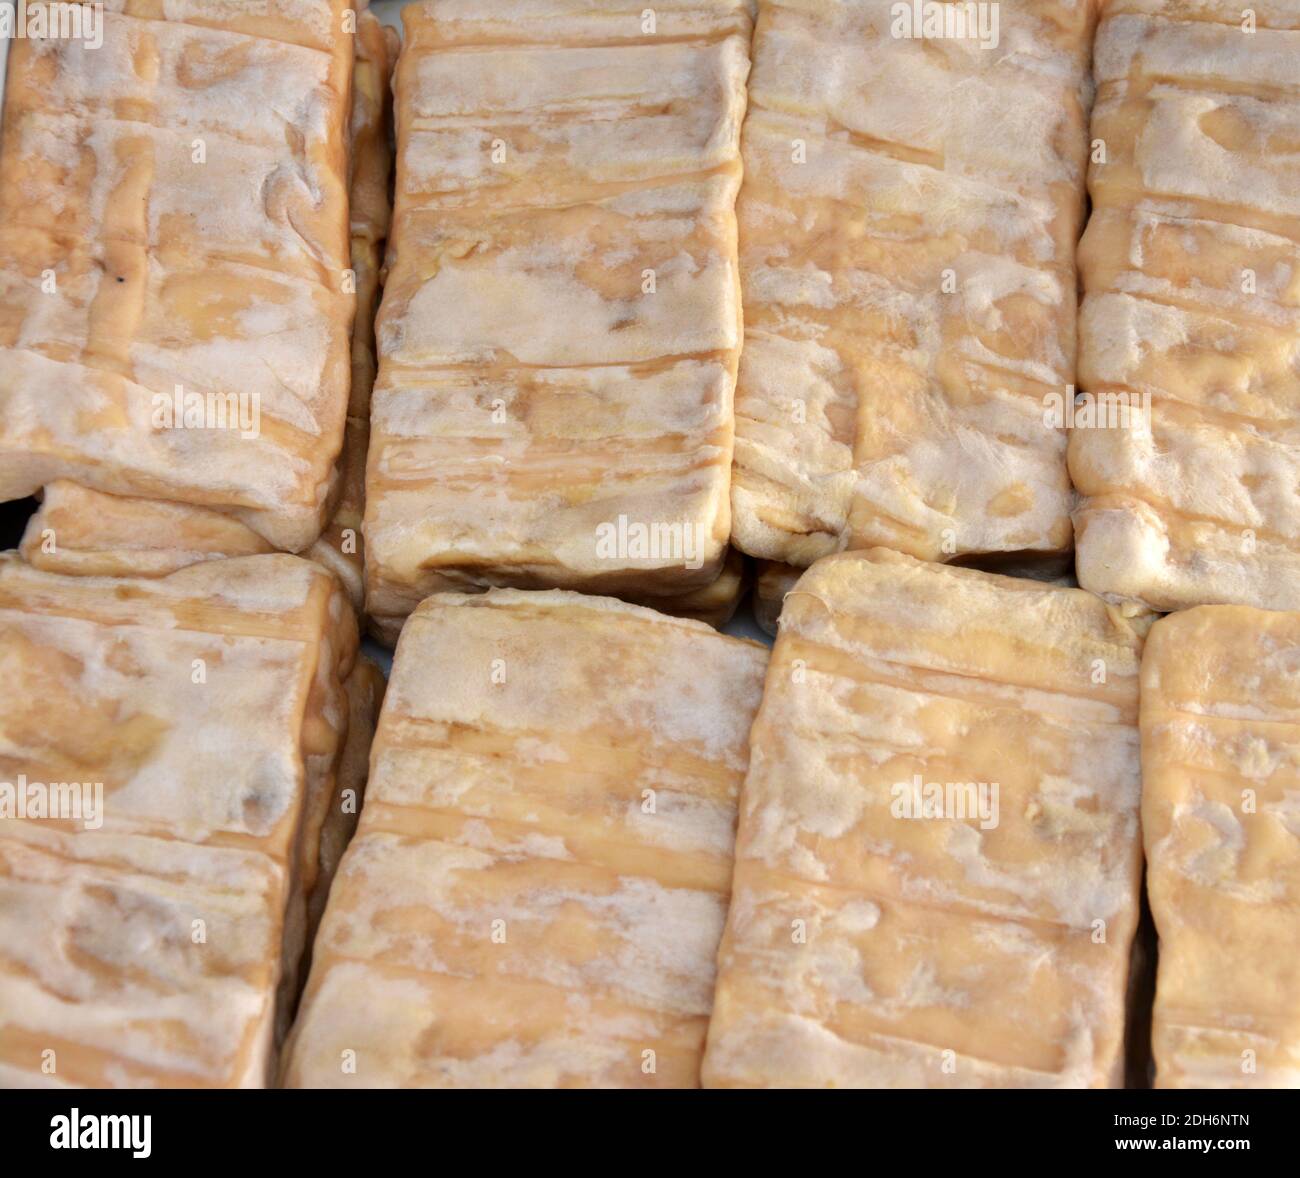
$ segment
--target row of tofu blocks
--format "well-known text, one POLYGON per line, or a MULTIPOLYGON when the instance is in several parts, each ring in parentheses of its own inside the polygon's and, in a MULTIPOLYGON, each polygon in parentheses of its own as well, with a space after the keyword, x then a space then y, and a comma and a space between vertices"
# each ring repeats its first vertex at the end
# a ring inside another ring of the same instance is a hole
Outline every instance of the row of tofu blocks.
POLYGON ((0 151, 0 499, 45 491, 20 560, 0 559, 0 787, 0 1082, 91 1084, 695 1084, 747 1084, 1104 1084, 1118 1082, 1141 866, 1140 799, 1162 952, 1154 1038, 1160 1084, 1295 1084, 1295 616, 1243 608, 1200 609, 1156 623, 1137 690, 1145 611, 1214 602, 1295 609, 1297 248, 1295 76, 1300 3, 1274 0, 1243 12, 1218 0, 1031 0, 1001 6, 996 45, 901 26, 884 0, 765 0, 667 1, 445 0, 410 6, 397 82, 397 187, 385 303, 372 333, 388 217, 384 96, 393 49, 371 18, 349 28, 344 0, 271 0, 247 9, 183 0, 108 0, 103 46, 49 38, 14 42, 0 151), (364 510, 366 611, 389 640, 425 595, 500 583, 585 589, 708 617, 740 591, 728 545, 793 567, 817 562, 790 598, 754 733, 763 650, 611 599, 513 591, 429 599, 401 642, 360 836, 328 891, 357 814, 380 680, 355 650, 364 510), (1068 556, 1074 538, 1086 593, 914 561, 1068 556), (627 542, 639 526, 674 525, 694 550, 646 555, 627 542), (1108 401, 1066 436, 1074 380, 1108 401), (282 1070, 278 1061, 312 942, 316 960, 282 1070), (290 556, 203 561, 281 548, 305 552, 347 585, 290 556), (236 397, 236 428, 214 427, 211 394, 236 397), (1094 210, 1076 263, 1088 159, 1094 210))
POLYGON ((159 578, 78 578, 33 569, 11 553, 0 560, 0 801, 11 807, 0 827, 0 1081, 7 1085, 614 1086, 1106 1087, 1123 1083, 1126 1040, 1142 1035, 1151 1011, 1134 949, 1144 877, 1160 943, 1152 1038, 1158 1085, 1214 1088, 1300 1085, 1300 791, 1300 614, 1212 605, 1138 623, 1085 591, 926 562, 879 548, 820 559, 787 595, 775 650, 639 606, 560 590, 432 595, 404 627, 369 758, 369 782, 352 842, 382 679, 356 657, 356 624, 336 580, 313 563, 283 554, 213 561, 159 578), (39 812, 42 790, 56 777, 84 812, 39 812), (77 783, 101 784, 96 811, 77 783))
POLYGON ((245 11, 188 0, 111 0, 102 48, 56 39, 14 43, 0 159, 0 498, 46 494, 34 536, 59 535, 66 560, 100 573, 157 525, 223 534, 224 553, 310 549, 322 532, 357 585, 378 633, 390 641, 426 594, 504 585, 609 594, 690 615, 737 584, 727 547, 797 568, 838 550, 883 546, 924 559, 965 562, 1012 553, 1065 562, 1077 547, 1079 584, 1108 598, 1162 611, 1209 603, 1300 609, 1296 345, 1300 335, 1300 173, 1295 151, 1300 0, 1242 6, 1222 0, 1017 0, 977 37, 885 0, 609 0, 434 0, 405 9, 406 38, 395 77, 396 189, 390 235, 382 99, 391 47, 365 22, 348 32, 346 0, 269 0, 245 11), (237 398, 238 429, 213 426, 211 396, 237 398), (371 329, 386 235, 387 279, 376 334, 371 329))

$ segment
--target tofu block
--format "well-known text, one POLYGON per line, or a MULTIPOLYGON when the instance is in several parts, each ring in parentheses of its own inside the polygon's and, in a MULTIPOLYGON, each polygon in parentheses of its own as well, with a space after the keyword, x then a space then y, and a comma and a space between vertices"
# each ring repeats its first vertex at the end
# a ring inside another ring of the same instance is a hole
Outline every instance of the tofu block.
POLYGON ((1142 665, 1141 712, 1143 788, 1142 821, 1147 860, 1147 891, 1160 942, 1152 1037, 1158 1088, 1300 1088, 1300 772, 1300 614, 1269 612, 1238 606, 1206 606, 1167 616, 1152 627, 1142 665))
POLYGON ((732 489, 733 543, 752 556, 802 567, 836 551, 882 546, 941 563, 980 553, 1064 553, 1072 547, 1065 428, 1049 411, 1071 399, 1075 380, 1076 246, 1084 215, 1089 56, 1096 11, 1092 0, 1025 0, 999 5, 997 37, 917 37, 902 6, 882 0, 760 0, 743 140, 744 179, 737 207, 745 336, 736 397, 736 439, 732 489))
MULTIPOLYGON (((66 577, 35 570, 10 553, 0 559, 0 772, 0 1085, 8 1087, 263 1087, 273 1076, 296 994, 310 908, 337 860, 322 831, 331 829, 349 717, 345 683, 357 650, 356 624, 334 579, 310 562, 280 554, 207 562, 155 580, 66 577)), ((355 753, 346 780, 356 790, 355 753)))
POLYGON ((1076 517, 1078 577, 1083 587, 1113 600, 1132 600, 1163 612, 1204 604, 1234 604, 1289 610, 1300 608, 1300 158, 1300 90, 1295 67, 1300 50, 1300 5, 1117 0, 1106 6, 1096 46, 1097 99, 1091 135, 1105 150, 1090 170, 1093 211, 1079 254, 1084 294, 1080 318, 1079 382, 1096 409, 1091 426, 1072 429, 1069 468, 1082 498, 1076 517), (1254 31, 1245 29, 1247 11, 1255 15, 1254 31))
POLYGON ((677 0, 648 7, 638 0, 445 0, 403 8, 406 36, 394 83, 398 138, 396 192, 388 277, 377 328, 381 370, 374 394, 366 495, 367 611, 394 629, 427 594, 497 587, 562 588, 632 598, 688 594, 716 581, 727 557, 734 389, 741 325, 734 202, 740 179, 739 141, 751 24, 745 0, 677 0))
POLYGON ((332 471, 341 447, 350 385, 350 342, 356 298, 350 278, 347 138, 354 46, 345 0, 275 0, 240 6, 154 0, 116 0, 103 14, 103 46, 76 39, 19 39, 11 46, 0 152, 0 500, 27 497, 55 479, 70 479, 102 492, 189 503, 221 511, 245 524, 275 547, 300 552, 318 537, 328 517, 332 471))
POLYGON ((1141 639, 1116 611, 1086 592, 931 563, 882 549, 829 556, 808 569, 785 600, 741 800, 734 883, 702 1076, 708 1087, 995 1088, 1117 1087, 1123 1082, 1126 993, 1140 890, 1138 679, 1141 639))
POLYGON ((571 593, 495 590, 479 595, 438 594, 422 603, 403 628, 372 754, 372 772, 360 824, 331 892, 283 1076, 288 1087, 696 1087, 731 876, 736 800, 748 759, 748 731, 760 698, 767 653, 761 646, 621 602, 571 593))
MULTIPOLYGON (((351 399, 332 489, 330 521, 319 538, 302 554, 332 570, 343 582, 358 614, 363 607, 363 522, 365 464, 369 438, 369 402, 375 374, 373 321, 381 283, 382 253, 391 211, 388 188, 392 163, 388 137, 391 71, 396 54, 374 14, 358 13, 350 151, 351 256, 359 307, 352 333, 351 399)), ((274 546, 251 526, 221 511, 195 504, 110 494, 61 479, 44 488, 41 506, 28 522, 20 549, 28 562, 49 571, 108 576, 162 576, 197 561, 274 551, 274 546)))

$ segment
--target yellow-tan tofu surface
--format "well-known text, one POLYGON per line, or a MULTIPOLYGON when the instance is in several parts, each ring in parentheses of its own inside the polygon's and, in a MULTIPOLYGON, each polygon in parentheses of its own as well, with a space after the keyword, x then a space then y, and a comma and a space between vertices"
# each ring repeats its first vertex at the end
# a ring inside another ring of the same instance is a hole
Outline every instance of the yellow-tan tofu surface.
POLYGON ((1213 605, 1171 615, 1152 627, 1143 661, 1141 719, 1143 786, 1142 818, 1150 905, 1160 939, 1153 1040, 1158 1088, 1300 1088, 1300 756, 1300 614, 1213 605))
POLYGON ((1089 172, 1094 210, 1081 246, 1080 384, 1099 406, 1107 402, 1106 428, 1074 428, 1070 439, 1070 470, 1083 499, 1076 517, 1079 584, 1114 599, 1134 599, 1163 611, 1219 602, 1288 610, 1300 608, 1300 158, 1295 146, 1300 134, 1300 6, 1293 2, 1244 5, 1224 1, 1116 0, 1106 6, 1096 45, 1097 100, 1091 132, 1106 154, 1089 172))
MULTIPOLYGON (((392 160, 387 138, 390 76, 395 55, 378 20, 369 12, 358 13, 350 149, 351 253, 358 309, 353 328, 350 402, 330 499, 334 505, 324 532, 303 554, 330 569, 343 581, 358 613, 363 606, 363 563, 362 524, 370 394, 375 374, 373 316, 378 304, 383 249, 391 209, 388 189, 392 160)), ((223 512, 196 504, 111 494, 59 478, 43 489, 41 506, 29 521, 20 549, 29 562, 48 571, 107 576, 161 576, 201 560, 275 551, 275 546, 251 526, 223 512)))
POLYGON ((285 1084, 297 1087, 696 1087, 731 876, 736 804, 767 654, 760 646, 621 602, 569 593, 495 590, 481 595, 435 594, 412 614, 403 630, 372 754, 372 772, 361 822, 332 889, 288 1056, 285 1084))
POLYGON ((715 580, 724 561, 730 522, 728 499, 740 309, 734 202, 740 179, 739 136, 751 29, 744 0, 674 0, 650 6, 628 0, 438 0, 404 8, 406 37, 394 84, 398 143, 396 196, 388 275, 378 326, 380 372, 373 399, 366 514, 367 612, 397 624, 430 592, 500 585, 529 589, 574 588, 629 597, 691 592, 715 580))
POLYGON ((0 499, 22 498, 58 478, 73 479, 97 490, 205 505, 233 515, 278 548, 302 551, 322 532, 348 404, 354 299, 349 271, 347 140, 354 46, 344 0, 271 0, 253 5, 117 0, 105 5, 102 46, 74 38, 17 39, 10 50, 0 155, 0 499))
POLYGON ((1072 542, 1065 432, 1048 411, 1062 407, 1075 380, 1076 246, 1084 211, 1089 54, 1095 14, 1093 0, 1024 0, 998 5, 998 36, 916 37, 911 25, 888 0, 760 0, 743 142, 744 181, 738 203, 745 334, 736 399, 732 542, 750 555, 801 566, 832 552, 880 545, 939 562, 978 552, 1068 552, 1072 542))
POLYGON ((879 549, 827 557, 810 568, 786 598, 742 793, 733 890, 703 1071, 705 1086, 884 1087, 1110 1087, 1122 1083, 1126 984, 1138 910, 1141 863, 1137 716, 1140 639, 1115 611, 1087 593, 936 564, 879 549))
MULTIPOLYGON (((269 1081, 297 991, 309 906, 338 858, 329 847, 322 855, 322 829, 330 828, 350 707, 343 685, 356 651, 356 624, 335 581, 313 563, 281 554, 208 562, 153 580, 49 575, 8 554, 0 557, 0 907, 0 1086, 139 1087, 260 1087, 269 1081)), ((348 786, 359 789, 354 757, 347 767, 348 786)))

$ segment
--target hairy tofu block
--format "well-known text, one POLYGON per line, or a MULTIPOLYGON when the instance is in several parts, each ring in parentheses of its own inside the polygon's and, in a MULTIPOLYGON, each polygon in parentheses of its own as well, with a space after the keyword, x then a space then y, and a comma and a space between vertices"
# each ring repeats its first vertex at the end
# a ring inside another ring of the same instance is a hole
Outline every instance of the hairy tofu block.
POLYGON ((354 45, 347 0, 271 0, 243 7, 188 0, 114 0, 103 16, 103 46, 76 39, 19 39, 11 47, 0 151, 0 499, 21 498, 62 477, 104 492, 191 503, 229 513, 279 549, 305 550, 322 532, 348 405, 355 298, 349 272, 348 124, 354 45))
POLYGON ((495 590, 479 595, 436 594, 416 609, 403 630, 372 754, 372 773, 361 821, 329 898, 304 1001, 290 1043, 285 1081, 291 1087, 696 1087, 713 992, 715 960, 730 891, 736 805, 767 654, 760 646, 625 603, 566 592, 495 590))
POLYGON ((1079 381, 1100 410, 1097 427, 1072 430, 1070 470, 1083 499, 1076 517, 1079 583, 1114 600, 1131 599, 1164 611, 1217 602, 1280 609, 1300 609, 1300 155, 1295 146, 1300 136, 1300 6, 1292 2, 1245 6, 1220 0, 1187 3, 1117 0, 1107 5, 1096 47, 1097 100, 1091 134, 1105 149, 1089 176, 1094 210, 1079 252, 1085 296, 1081 307, 1079 381))
POLYGON ((751 555, 803 567, 834 551, 880 546, 939 562, 979 553, 1069 551, 1072 541, 1065 433, 1050 412, 1065 403, 1075 379, 1076 245, 1084 210, 1089 52, 1094 15, 1092 0, 1023 0, 1001 5, 997 38, 918 38, 888 0, 760 0, 743 143, 744 179, 738 205, 745 334, 736 399, 732 542, 751 555))
POLYGON ((1160 942, 1153 1038, 1158 1088, 1300 1088, 1300 764, 1300 614, 1267 612, 1245 607, 1211 605, 1172 615, 1153 626, 1143 660, 1141 719, 1143 784, 1142 820, 1147 859, 1147 889, 1160 942))
POLYGON ((751 18, 744 0, 673 0, 648 7, 639 0, 437 0, 405 7, 406 40, 395 78, 397 182, 388 278, 378 324, 379 363, 367 474, 367 610, 396 624, 431 592, 499 586, 574 589, 632 597, 693 592, 718 578, 731 526, 728 499, 740 314, 735 216, 751 18))
MULTIPOLYGON (((330 569, 343 581, 358 613, 363 606, 363 562, 362 527, 369 404, 375 373, 373 318, 379 296, 383 248, 390 215, 389 181, 392 161, 387 139, 390 74, 396 54, 374 14, 362 11, 357 18, 350 158, 351 252, 358 308, 352 335, 351 398, 330 501, 336 503, 324 532, 303 554, 330 569)), ((41 507, 30 519, 20 548, 26 560, 49 571, 108 576, 161 576, 198 561, 274 551, 273 545, 249 525, 218 510, 193 504, 110 494, 61 479, 44 487, 41 507)))
POLYGON ((1137 716, 1140 639, 1115 610, 1085 592, 931 563, 879 549, 825 558, 807 571, 785 600, 741 801, 735 877, 703 1072, 706 1087, 1117 1087, 1122 1082, 1126 987, 1138 912, 1141 863, 1137 716))
POLYGON ((356 652, 356 625, 334 580, 313 563, 280 554, 209 562, 157 579, 108 579, 49 575, 10 555, 0 557, 0 896, 0 1085, 258 1087, 270 1080, 297 989, 310 905, 338 859, 332 845, 338 787, 361 788, 355 757, 342 761, 350 708, 343 684, 356 652))

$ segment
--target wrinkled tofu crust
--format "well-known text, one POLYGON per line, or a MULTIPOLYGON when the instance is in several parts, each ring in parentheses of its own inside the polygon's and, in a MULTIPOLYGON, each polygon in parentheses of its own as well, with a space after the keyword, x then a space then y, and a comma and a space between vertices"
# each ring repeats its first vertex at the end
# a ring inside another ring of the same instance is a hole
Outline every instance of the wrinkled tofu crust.
POLYGON ((1152 628, 1143 662, 1141 719, 1143 784, 1142 819, 1147 860, 1147 890, 1160 942, 1153 1036, 1157 1088, 1300 1088, 1300 813, 1300 614, 1267 612, 1244 607, 1216 606, 1193 609, 1161 620, 1152 628))
POLYGON ((825 558, 808 570, 785 600, 741 800, 735 877, 703 1072, 705 1086, 852 1087, 1110 1087, 1122 1083, 1126 988, 1140 889, 1137 685, 1140 639, 1115 611, 1085 592, 929 563, 877 549, 825 558), (908 818, 896 798, 917 779, 929 783, 998 787, 997 805, 908 818))
POLYGON ((759 646, 617 601, 568 593, 495 590, 481 595, 440 594, 423 602, 404 627, 372 754, 372 772, 361 821, 330 894, 304 1002, 290 1044, 284 1082, 292 1087, 696 1087, 731 876, 736 797, 747 764, 749 728, 759 700, 767 652, 759 646))
MULTIPOLYGON (((332 570, 344 584, 358 614, 363 606, 363 563, 362 524, 370 394, 375 372, 373 319, 379 296, 382 252, 390 217, 389 181, 392 161, 387 139, 390 76, 394 58, 378 20, 369 12, 358 13, 351 130, 350 179, 352 269, 356 277, 358 312, 353 327, 351 399, 331 498, 337 502, 325 531, 303 554, 332 570)), ((60 479, 45 487, 41 508, 30 519, 21 547, 25 560, 48 571, 107 576, 161 576, 201 560, 274 551, 274 546, 248 525, 213 508, 104 493, 60 479)))
POLYGON ((490 587, 573 588, 630 597, 692 592, 719 577, 729 535, 728 490, 740 317, 734 202, 740 179, 739 141, 751 26, 744 0, 588 3, 582 0, 445 0, 405 7, 406 38, 396 74, 397 186, 388 278, 378 324, 380 372, 374 395, 367 479, 367 612, 400 620, 428 593, 490 587), (632 544, 602 546, 600 526, 622 519, 633 527, 688 527, 691 546, 663 542, 643 553, 632 544))
POLYGON ((102 827, 38 817, 0 819, 0 1083, 5 1086, 138 1087, 257 1087, 269 1082, 297 990, 308 903, 323 879, 321 845, 348 719, 342 684, 356 654, 356 624, 334 580, 312 563, 279 554, 207 563, 153 581, 58 576, 32 569, 13 555, 0 557, 0 670, 8 688, 0 697, 0 781, 103 783, 102 827))
POLYGON ((0 499, 20 498, 61 477, 99 490, 210 506, 236 517, 277 548, 302 551, 321 533, 347 408, 355 296, 343 279, 349 264, 347 133, 354 37, 343 29, 347 0, 270 0, 253 8, 188 0, 114 0, 106 5, 102 48, 76 39, 16 40, 11 47, 0 155, 0 499), (179 389, 213 408, 178 429, 161 415, 179 389))
POLYGON ((1149 409, 1127 428, 1075 429, 1070 440, 1070 470, 1083 499, 1076 517, 1079 584, 1114 600, 1132 599, 1165 611, 1218 602, 1287 610, 1300 607, 1300 180, 1300 77, 1300 4, 1116 0, 1106 6, 1096 45, 1097 100, 1091 134, 1106 145, 1106 163, 1093 163, 1090 180, 1094 210, 1079 252, 1085 296, 1081 306, 1079 380, 1088 393, 1149 409), (1242 30, 1247 9, 1257 16, 1253 34, 1242 30))
POLYGON ((1072 541, 1065 432, 1044 419, 1048 397, 1064 400, 1075 379, 1076 245, 1084 213, 1089 54, 1095 14, 1093 0, 1021 0, 1000 6, 999 45, 985 49, 978 40, 896 38, 894 5, 885 0, 760 0, 743 142, 744 178, 738 205, 745 334, 736 399, 736 439, 732 489, 733 543, 752 556, 803 566, 828 553, 880 545, 939 562, 975 553, 1069 551, 1072 541))

